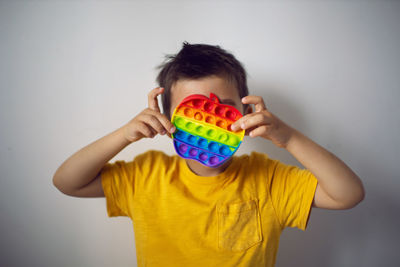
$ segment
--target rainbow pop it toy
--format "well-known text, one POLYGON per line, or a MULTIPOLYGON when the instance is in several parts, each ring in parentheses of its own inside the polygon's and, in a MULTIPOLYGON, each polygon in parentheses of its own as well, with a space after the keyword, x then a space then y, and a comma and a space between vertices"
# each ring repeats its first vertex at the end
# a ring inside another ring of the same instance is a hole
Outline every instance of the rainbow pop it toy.
POLYGON ((217 96, 210 92, 210 98, 197 94, 186 97, 175 109, 171 120, 177 130, 172 135, 175 149, 180 156, 184 158, 194 159, 209 167, 215 167, 219 166, 232 157, 240 145, 243 139, 245 131, 243 130, 235 132, 231 130, 230 125, 243 116, 235 107, 229 105, 221 104, 217 96))

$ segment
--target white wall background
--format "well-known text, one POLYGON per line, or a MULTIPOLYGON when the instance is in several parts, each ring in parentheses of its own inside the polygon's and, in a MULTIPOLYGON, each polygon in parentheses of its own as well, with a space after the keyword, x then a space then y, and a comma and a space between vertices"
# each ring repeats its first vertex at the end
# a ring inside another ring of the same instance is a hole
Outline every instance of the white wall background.
MULTIPOLYGON (((134 1, 130 2, 102 1, 91 2, 81 1, 60 2, 52 1, 1 1, 0 6, 0 176, 0 259, 2 266, 136 266, 134 235, 130 220, 126 218, 108 219, 104 199, 83 199, 67 197, 53 187, 51 178, 57 167, 78 149, 123 125, 146 106, 146 93, 155 86, 156 67, 166 54, 178 52, 183 42, 217 44, 230 51, 244 64, 249 74, 249 87, 252 94, 263 96, 270 110, 282 119, 340 157, 363 179, 367 193, 365 201, 354 209, 345 211, 313 210, 307 232, 291 228, 283 233, 277 262, 278 267, 303 266, 387 266, 399 266, 400 186, 399 174, 400 128, 400 2, 390 1, 215 1, 134 1)), ((289 153, 261 139, 252 141, 248 138, 239 150, 239 154, 257 150, 290 164, 299 164, 289 153)), ((151 147, 174 153, 172 145, 165 136, 133 144, 114 158, 128 160, 151 147)))

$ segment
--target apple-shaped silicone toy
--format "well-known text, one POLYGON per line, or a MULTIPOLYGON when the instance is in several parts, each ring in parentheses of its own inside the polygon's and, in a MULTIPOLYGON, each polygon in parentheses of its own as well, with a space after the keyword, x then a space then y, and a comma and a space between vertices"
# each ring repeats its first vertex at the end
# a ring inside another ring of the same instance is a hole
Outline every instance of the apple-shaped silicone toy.
POLYGON ((211 93, 209 98, 203 95, 197 94, 186 97, 175 109, 171 120, 177 130, 172 136, 175 149, 178 154, 182 157, 196 160, 209 167, 215 167, 219 166, 228 160, 236 151, 240 145, 243 139, 245 131, 243 130, 235 132, 230 129, 231 124, 243 116, 235 107, 229 105, 221 104, 217 96, 211 93))

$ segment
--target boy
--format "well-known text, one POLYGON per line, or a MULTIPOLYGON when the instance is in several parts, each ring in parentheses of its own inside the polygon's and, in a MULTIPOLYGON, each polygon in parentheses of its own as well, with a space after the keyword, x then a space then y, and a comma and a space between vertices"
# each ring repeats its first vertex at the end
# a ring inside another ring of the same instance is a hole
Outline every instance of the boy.
POLYGON ((345 163, 298 131, 286 124, 268 110, 261 97, 248 95, 245 70, 233 55, 217 46, 201 44, 185 44, 177 55, 167 57, 157 78, 160 87, 153 89, 148 95, 148 107, 122 127, 81 149, 65 161, 54 174, 53 183, 62 193, 79 197, 106 197, 108 216, 128 216, 132 219, 135 233, 138 266, 274 266, 280 235, 284 227, 295 227, 305 230, 312 207, 331 209, 346 209, 356 206, 364 197, 364 190, 360 179, 345 163), (170 136, 176 130, 170 119, 173 110, 187 95, 202 94, 208 97, 212 91, 222 103, 234 106, 245 115, 231 126, 234 131, 244 129, 249 137, 261 137, 260 142, 268 139, 278 146, 287 149, 306 169, 290 166, 269 158, 265 153, 253 152, 249 155, 234 156, 218 168, 207 167, 194 160, 184 159, 176 155, 170 156, 158 150, 150 150, 137 156, 130 162, 118 161, 112 164, 106 163, 125 147, 144 138, 152 138, 158 134, 170 136), (162 95, 163 115, 159 110, 157 95, 162 95), (251 109, 250 104, 254 104, 255 110, 251 109))

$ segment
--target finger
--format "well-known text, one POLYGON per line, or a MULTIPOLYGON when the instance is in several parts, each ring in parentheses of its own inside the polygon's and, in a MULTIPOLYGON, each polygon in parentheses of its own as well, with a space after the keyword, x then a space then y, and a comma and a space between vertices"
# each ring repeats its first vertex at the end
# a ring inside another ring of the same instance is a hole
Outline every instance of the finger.
POLYGON ((233 123, 231 124, 230 128, 234 131, 242 130, 241 129, 241 124, 242 122, 245 118, 246 117, 250 116, 254 113, 249 113, 251 114, 248 114, 242 117, 233 123))
POLYGON ((155 133, 154 132, 151 128, 150 126, 143 122, 139 122, 139 130, 138 130, 144 137, 148 137, 149 138, 153 137, 155 133))
POLYGON ((166 132, 169 133, 174 133, 176 130, 176 128, 174 124, 163 114, 159 112, 149 109, 148 108, 147 113, 153 116, 157 117, 157 118, 163 126, 166 132))
POLYGON ((249 136, 250 132, 257 128, 258 127, 252 127, 245 130, 245 135, 248 136, 249 136))
POLYGON ((267 109, 263 99, 261 96, 249 95, 242 98, 242 103, 245 104, 254 104, 255 106, 255 112, 259 112, 267 109))
POLYGON ((249 114, 248 114, 242 117, 231 125, 231 129, 234 131, 242 130, 241 126, 243 122, 247 120, 256 114, 258 113, 251 113, 249 114))
POLYGON ((150 131, 151 132, 150 135, 146 136, 150 138, 151 138, 155 137, 158 133, 156 130, 151 127, 151 125, 147 124, 146 125, 146 126, 150 131))
POLYGON ((163 135, 167 132, 157 117, 157 116, 152 115, 148 114, 144 115, 143 116, 143 121, 151 127, 155 132, 155 133, 159 133, 159 134, 163 135))
POLYGON ((157 97, 158 95, 163 93, 164 89, 165 88, 160 87, 156 87, 158 88, 155 88, 148 93, 148 107, 153 110, 160 112, 160 109, 158 105, 158 101, 157 97))
POLYGON ((156 116, 167 132, 168 134, 170 133, 174 133, 176 131, 176 127, 172 123, 164 114, 158 113, 156 116))
POLYGON ((270 128, 269 127, 271 126, 267 125, 263 125, 259 127, 258 127, 251 131, 250 130, 249 136, 252 137, 262 136, 266 135, 266 134, 269 130, 270 128))
POLYGON ((262 113, 257 113, 252 116, 250 116, 244 120, 241 121, 240 126, 243 129, 248 129, 252 127, 257 127, 262 125, 271 124, 272 120, 272 118, 262 113))

